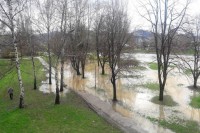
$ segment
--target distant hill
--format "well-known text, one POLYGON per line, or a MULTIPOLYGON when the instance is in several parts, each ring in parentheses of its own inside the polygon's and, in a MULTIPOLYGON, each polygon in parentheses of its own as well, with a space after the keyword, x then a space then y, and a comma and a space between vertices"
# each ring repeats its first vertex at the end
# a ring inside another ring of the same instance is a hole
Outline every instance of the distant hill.
POLYGON ((136 38, 137 37, 149 38, 153 37, 153 34, 149 31, 140 29, 135 31, 134 30, 133 34, 136 38))

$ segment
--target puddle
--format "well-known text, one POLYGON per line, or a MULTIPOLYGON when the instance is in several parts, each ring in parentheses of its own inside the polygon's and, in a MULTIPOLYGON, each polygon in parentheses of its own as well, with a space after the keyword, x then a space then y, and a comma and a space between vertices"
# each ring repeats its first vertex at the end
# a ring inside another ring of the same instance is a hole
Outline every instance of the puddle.
MULTIPOLYGON (((55 70, 56 69, 52 68, 52 83, 50 86, 49 82, 49 78, 48 80, 49 75, 47 73, 46 75, 47 79, 46 81, 42 81, 42 84, 39 88, 39 90, 43 92, 44 93, 56 93, 56 89, 55 76, 55 70)), ((44 61, 41 57, 37 57, 45 68, 44 70, 43 68, 43 71, 47 71, 49 66, 46 62, 47 61, 44 61)), ((69 89, 64 88, 62 93, 61 91, 60 94, 62 96, 66 96, 66 92, 67 94, 69 91, 69 89)))

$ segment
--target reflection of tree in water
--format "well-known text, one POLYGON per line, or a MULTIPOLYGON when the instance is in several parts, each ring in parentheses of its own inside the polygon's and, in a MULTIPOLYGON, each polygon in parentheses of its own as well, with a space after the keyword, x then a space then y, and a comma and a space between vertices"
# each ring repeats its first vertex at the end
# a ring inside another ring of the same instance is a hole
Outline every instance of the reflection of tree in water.
POLYGON ((164 120, 165 119, 164 106, 163 105, 159 105, 159 120, 164 120))
POLYGON ((130 117, 133 116, 133 112, 129 109, 124 107, 123 105, 119 104, 119 102, 112 102, 112 107, 115 111, 120 113, 121 114, 126 117, 130 117))

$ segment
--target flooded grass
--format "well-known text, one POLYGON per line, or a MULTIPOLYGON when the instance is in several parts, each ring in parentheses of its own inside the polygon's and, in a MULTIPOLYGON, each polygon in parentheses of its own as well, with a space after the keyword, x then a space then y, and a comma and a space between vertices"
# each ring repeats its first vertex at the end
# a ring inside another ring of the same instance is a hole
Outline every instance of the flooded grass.
POLYGON ((186 69, 182 72, 187 75, 191 75, 192 74, 190 69, 186 69))
POLYGON ((130 69, 137 70, 146 70, 147 68, 143 66, 139 65, 134 67, 133 67, 130 69))
MULTIPOLYGON (((106 122, 106 121, 89 108, 87 104, 78 96, 74 92, 67 93, 67 96, 61 98, 61 104, 56 106, 54 104, 55 95, 53 93, 45 94, 37 90, 33 90, 33 78, 31 68, 32 70, 32 65, 30 60, 23 60, 21 65, 22 75, 23 80, 25 89, 25 101, 26 107, 23 109, 18 109, 19 97, 19 90, 16 71, 13 71, 5 77, 0 81, 0 132, 5 133, 13 133, 41 132, 45 133, 66 132, 72 132, 76 133, 83 132, 97 132, 101 133, 108 132, 116 133, 121 132, 120 130, 106 122), (8 98, 7 89, 9 87, 13 87, 14 91, 14 100, 12 101, 8 98)), ((46 79, 45 73, 46 72, 42 71, 43 67, 40 62, 36 60, 37 73, 38 83, 46 79)))
POLYGON ((200 131, 198 123, 194 121, 186 120, 181 119, 177 118, 175 120, 171 120, 167 121, 163 119, 160 120, 155 118, 149 117, 146 118, 155 123, 157 123, 162 126, 166 128, 170 129, 175 132, 178 133, 199 133, 200 131))
POLYGON ((177 104, 178 103, 174 102, 172 98, 170 98, 172 97, 168 95, 164 95, 164 97, 163 101, 159 101, 159 96, 156 96, 151 99, 151 103, 152 102, 156 104, 168 106, 176 106, 177 104))
POLYGON ((185 84, 179 84, 177 86, 181 87, 185 84))
POLYGON ((153 91, 155 91, 159 90, 159 84, 155 82, 148 82, 142 85, 139 85, 145 88, 149 89, 153 91))
POLYGON ((194 107, 195 108, 200 108, 200 96, 196 96, 191 98, 190 106, 194 107))
POLYGON ((157 63, 152 62, 150 63, 149 64, 150 69, 154 70, 158 70, 158 68, 157 63))
MULTIPOLYGON (((51 55, 51 62, 53 67, 55 67, 57 59, 58 58, 54 55, 51 55)), ((42 57, 48 64, 49 60, 48 56, 44 55, 42 57)))

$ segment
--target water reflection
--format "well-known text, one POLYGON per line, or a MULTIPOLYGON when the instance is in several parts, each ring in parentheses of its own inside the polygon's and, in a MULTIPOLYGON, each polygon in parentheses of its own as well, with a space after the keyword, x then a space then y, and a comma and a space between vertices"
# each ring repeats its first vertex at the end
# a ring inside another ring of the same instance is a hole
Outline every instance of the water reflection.
MULTIPOLYGON (((46 75, 47 79, 46 81, 42 81, 42 84, 39 88, 39 90, 43 92, 44 93, 56 93, 55 77, 55 71, 53 67, 52 70, 52 83, 50 86, 49 82, 49 78, 48 80, 49 75, 47 73, 46 75)), ((49 65, 44 61, 45 60, 40 57, 38 57, 38 58, 44 67, 45 67, 45 68, 47 72, 49 65)), ((66 92, 67 93, 69 92, 69 88, 68 90, 65 86, 62 93, 61 91, 60 94, 62 96, 66 96, 66 92)), ((60 78, 60 73, 59 76, 60 78)))
POLYGON ((159 105, 159 120, 164 120, 165 119, 164 106, 163 105, 159 105))

